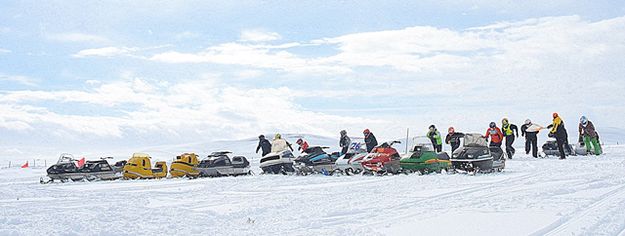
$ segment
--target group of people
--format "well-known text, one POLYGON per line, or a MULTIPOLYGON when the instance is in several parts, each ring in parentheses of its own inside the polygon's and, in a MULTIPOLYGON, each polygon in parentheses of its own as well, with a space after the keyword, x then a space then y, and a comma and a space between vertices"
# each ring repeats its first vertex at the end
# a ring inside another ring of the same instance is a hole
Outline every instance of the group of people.
MULTIPOLYGON (((534 123, 528 118, 520 128, 522 137, 525 137, 525 151, 528 156, 531 151, 533 157, 538 158, 538 133, 544 129, 549 129, 549 137, 555 137, 561 160, 566 158, 566 151, 571 152, 568 140, 568 134, 564 126, 564 122, 557 112, 552 114, 553 120, 546 128, 534 123)), ((505 139, 505 150, 508 158, 512 158, 516 151, 513 146, 515 139, 519 137, 519 130, 517 126, 511 123, 507 118, 503 118, 501 122, 501 128, 499 128, 495 122, 490 122, 489 127, 483 137, 490 142, 488 146, 501 147, 505 139)), ((588 153, 592 152, 596 155, 600 155, 602 151, 597 133, 593 123, 584 116, 581 116, 578 127, 579 135, 579 141, 586 149, 588 153)), ((272 144, 266 139, 264 135, 259 135, 259 142, 256 152, 262 149, 262 155, 264 156, 269 153, 289 149, 293 151, 291 144, 281 138, 281 134, 276 134, 272 144)), ((426 136, 431 142, 433 147, 436 152, 441 152, 443 143, 442 137, 435 125, 430 125, 426 136)), ((449 127, 444 142, 451 146, 452 153, 459 147, 464 134, 460 132, 456 132, 454 127, 449 127)), ((378 144, 377 139, 369 129, 364 129, 363 134, 367 152, 371 152, 378 144)), ((347 153, 351 140, 344 129, 340 133, 339 146, 341 149, 341 154, 347 153)), ((299 146, 298 150, 305 151, 309 146, 307 142, 300 138, 296 142, 299 146)))

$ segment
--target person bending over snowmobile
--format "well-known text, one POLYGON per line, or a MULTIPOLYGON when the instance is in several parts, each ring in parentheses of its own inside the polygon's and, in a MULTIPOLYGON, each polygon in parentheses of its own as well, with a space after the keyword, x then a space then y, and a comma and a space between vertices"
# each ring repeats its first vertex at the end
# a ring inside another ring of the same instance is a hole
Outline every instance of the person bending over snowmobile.
POLYGON ((432 143, 433 146, 435 151, 437 152, 441 152, 442 150, 442 138, 439 131, 436 129, 435 125, 431 125, 430 127, 429 125, 429 130, 426 136, 429 138, 432 143))
POLYGON ((526 119, 525 124, 521 126, 521 135, 525 137, 525 151, 528 156, 530 152, 531 149, 532 153, 532 157, 536 158, 538 157, 538 147, 537 142, 538 144, 537 135, 542 128, 545 128, 541 126, 533 123, 532 123, 530 119, 526 119))
POLYGON ((497 127, 495 122, 490 122, 489 127, 486 132, 485 136, 482 136, 488 140, 490 137, 490 142, 489 146, 496 147, 501 147, 502 142, 503 138, 503 135, 500 129, 497 127))
POLYGON ((461 142, 460 139, 460 138, 464 137, 464 134, 459 132, 455 132, 455 131, 454 127, 449 127, 448 130, 448 134, 447 134, 445 139, 445 143, 450 145, 451 147, 452 153, 459 147, 461 142))
POLYGON ((348 135, 347 137, 347 133, 345 130, 341 130, 340 133, 341 137, 340 138, 339 145, 341 148, 341 155, 342 155, 348 152, 349 147, 351 143, 351 140, 348 135))
POLYGON ((552 118, 553 116, 553 123, 546 127, 550 129, 551 129, 549 135, 551 137, 555 137, 560 155, 560 159, 566 159, 565 148, 571 153, 570 146, 568 142, 568 136, 564 123, 557 113, 553 113, 552 118))
POLYGON ((378 144, 377 140, 373 134, 369 129, 365 129, 363 132, 365 142, 366 146, 367 152, 371 152, 378 144))
POLYGON ((590 153, 591 149, 591 145, 593 146, 595 155, 599 155, 602 153, 602 149, 598 140, 598 135, 595 129, 594 124, 590 121, 584 116, 581 116, 580 121, 579 128, 578 126, 580 138, 581 137, 583 137, 583 142, 585 147, 587 151, 587 153, 590 153))
POLYGON ((300 138, 295 142, 299 145, 298 150, 298 151, 303 152, 304 152, 309 148, 309 144, 307 142, 300 138))
POLYGON ((510 124, 508 119, 503 117, 502 122, 502 132, 504 135, 506 142, 506 152, 508 156, 509 159, 511 159, 515 152, 515 150, 513 146, 512 146, 515 140, 515 135, 517 139, 518 137, 518 129, 516 125, 512 124, 510 124))
POLYGON ((258 145, 256 149, 256 153, 258 153, 259 149, 262 149, 262 156, 264 156, 271 152, 272 144, 266 139, 264 135, 260 135, 259 137, 259 141, 258 145))
POLYGON ((280 134, 276 134, 273 141, 272 148, 271 152, 280 152, 289 149, 292 151, 294 151, 290 143, 287 141, 283 139, 282 139, 280 134))

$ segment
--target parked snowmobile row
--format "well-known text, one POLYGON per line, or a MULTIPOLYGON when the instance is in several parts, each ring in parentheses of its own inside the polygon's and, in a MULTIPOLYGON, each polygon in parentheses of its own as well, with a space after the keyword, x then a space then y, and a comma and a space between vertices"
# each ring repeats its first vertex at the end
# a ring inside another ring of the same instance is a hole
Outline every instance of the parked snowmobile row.
POLYGON ((167 164, 164 160, 156 162, 152 165, 151 157, 147 154, 143 153, 134 153, 130 159, 126 161, 120 161, 111 166, 106 159, 112 159, 111 157, 103 158, 99 160, 90 161, 86 161, 82 164, 70 154, 65 153, 61 155, 57 163, 47 169, 47 181, 42 177, 40 183, 49 183, 58 180, 62 182, 88 180, 88 181, 101 180, 130 179, 157 179, 167 177, 169 171, 171 177, 189 177, 187 178, 230 176, 247 175, 252 174, 249 161, 244 156, 238 156, 230 157, 231 152, 225 151, 211 153, 204 159, 200 161, 197 154, 193 153, 185 153, 176 157, 168 172, 167 164))

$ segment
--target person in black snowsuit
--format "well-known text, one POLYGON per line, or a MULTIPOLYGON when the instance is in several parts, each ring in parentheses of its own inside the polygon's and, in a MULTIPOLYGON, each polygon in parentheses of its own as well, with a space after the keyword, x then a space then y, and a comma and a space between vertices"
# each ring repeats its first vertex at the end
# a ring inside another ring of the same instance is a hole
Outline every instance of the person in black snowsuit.
POLYGON ((260 135, 259 137, 259 141, 258 145, 256 149, 256 153, 258 153, 259 150, 262 149, 262 156, 264 156, 271 152, 271 148, 272 146, 270 142, 266 139, 264 135, 260 135))
POLYGON ((341 155, 342 155, 348 152, 349 147, 351 143, 351 140, 348 135, 347 137, 347 132, 344 130, 340 131, 341 138, 340 136, 339 146, 343 149, 341 151, 341 155))
POLYGON ((536 124, 533 124, 530 119, 525 120, 525 124, 521 126, 521 136, 525 136, 525 151, 528 156, 530 152, 531 149, 532 155, 535 158, 539 157, 538 156, 538 147, 537 142, 538 144, 538 139, 537 135, 539 131, 542 127, 536 124))
POLYGON ((369 129, 365 129, 363 132, 365 142, 366 146, 367 152, 371 152, 378 144, 377 140, 373 134, 369 129))
POLYGON ((507 118, 503 118, 505 119, 502 119, 502 132, 506 140, 506 152, 509 159, 513 159, 512 158, 515 152, 515 148, 512 146, 515 140, 515 135, 518 139, 518 128, 515 124, 510 124, 507 118))
POLYGON ((459 132, 455 132, 455 131, 454 127, 449 127, 448 132, 448 133, 445 139, 445 143, 450 145, 451 147, 452 153, 459 147, 461 143, 460 138, 464 137, 464 134, 459 132))

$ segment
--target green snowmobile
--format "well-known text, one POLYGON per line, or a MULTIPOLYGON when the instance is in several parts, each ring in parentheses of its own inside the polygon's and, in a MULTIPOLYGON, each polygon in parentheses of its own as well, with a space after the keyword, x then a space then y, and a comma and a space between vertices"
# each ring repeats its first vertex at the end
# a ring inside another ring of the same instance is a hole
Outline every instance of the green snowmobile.
POLYGON ((400 161, 400 165, 403 172, 407 174, 414 173, 426 174, 428 173, 435 172, 439 173, 443 170, 447 170, 451 164, 449 155, 446 152, 436 153, 433 149, 431 144, 416 144, 411 150, 411 151, 404 155, 400 161))

